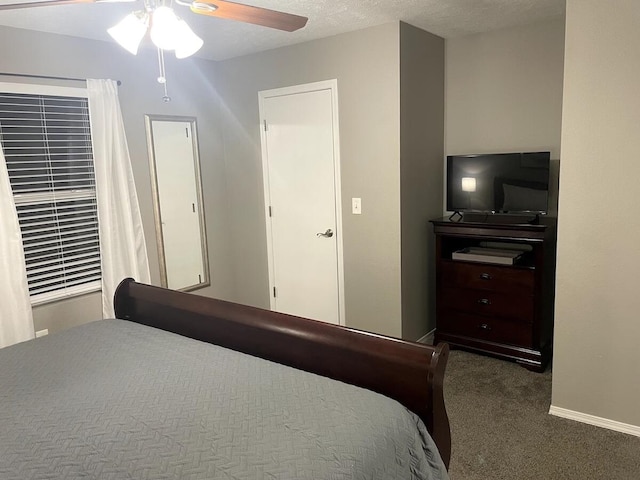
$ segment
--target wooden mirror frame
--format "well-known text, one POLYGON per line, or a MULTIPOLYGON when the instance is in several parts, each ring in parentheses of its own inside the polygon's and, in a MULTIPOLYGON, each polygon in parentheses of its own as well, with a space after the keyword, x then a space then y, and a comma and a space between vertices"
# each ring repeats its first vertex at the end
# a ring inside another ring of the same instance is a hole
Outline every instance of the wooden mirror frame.
POLYGON ((145 114, 145 122, 150 171, 156 235, 161 283, 163 287, 169 288, 166 256, 163 230, 157 167, 155 159, 156 155, 154 142, 153 121, 189 123, 191 127, 193 152, 194 157, 195 184, 200 231, 200 244, 203 266, 203 279, 198 283, 179 288, 180 291, 190 291, 209 286, 210 282, 208 247, 202 189, 201 170, 198 142, 196 117, 163 115, 145 114))

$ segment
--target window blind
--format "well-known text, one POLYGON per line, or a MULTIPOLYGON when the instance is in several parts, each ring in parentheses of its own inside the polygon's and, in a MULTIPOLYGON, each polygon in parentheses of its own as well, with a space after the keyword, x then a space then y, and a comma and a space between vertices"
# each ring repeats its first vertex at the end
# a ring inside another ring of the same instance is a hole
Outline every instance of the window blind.
POLYGON ((14 195, 24 248, 29 289, 33 303, 75 294, 100 288, 101 273, 93 157, 87 98, 78 97, 9 93, 0 93, 0 138, 14 195))

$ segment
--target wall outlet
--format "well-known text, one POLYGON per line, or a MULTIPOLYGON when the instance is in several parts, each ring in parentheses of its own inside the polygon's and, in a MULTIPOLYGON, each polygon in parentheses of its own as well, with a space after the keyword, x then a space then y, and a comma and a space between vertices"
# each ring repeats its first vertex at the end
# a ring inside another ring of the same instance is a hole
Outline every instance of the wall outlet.
POLYGON ((35 333, 36 338, 38 338, 49 334, 48 329, 45 329, 37 331, 35 333))
POLYGON ((361 198, 352 198, 352 214, 356 215, 360 215, 362 212, 361 198))

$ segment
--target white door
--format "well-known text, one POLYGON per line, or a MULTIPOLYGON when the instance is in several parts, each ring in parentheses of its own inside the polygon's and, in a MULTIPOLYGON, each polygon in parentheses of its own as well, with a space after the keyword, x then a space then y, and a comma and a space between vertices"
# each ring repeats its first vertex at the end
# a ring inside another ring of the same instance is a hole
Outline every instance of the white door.
POLYGON ((339 210, 339 159, 337 113, 337 85, 335 80, 289 88, 260 92, 260 107, 263 124, 262 145, 265 188, 271 293, 271 308, 276 311, 337 324, 344 324, 342 293, 341 217, 339 210))

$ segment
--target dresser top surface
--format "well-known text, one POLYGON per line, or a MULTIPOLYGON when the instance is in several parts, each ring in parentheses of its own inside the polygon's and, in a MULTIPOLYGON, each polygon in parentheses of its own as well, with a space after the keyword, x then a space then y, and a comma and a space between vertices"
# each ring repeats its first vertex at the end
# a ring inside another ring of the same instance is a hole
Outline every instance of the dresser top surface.
MULTIPOLYGON (((486 221, 466 221, 459 218, 442 217, 430 220, 434 227, 435 234, 456 235, 486 237, 511 237, 523 239, 542 240, 551 238, 555 229, 555 218, 541 217, 538 223, 500 223, 492 222, 489 215, 486 221)), ((495 220, 496 217, 491 217, 495 220)))

